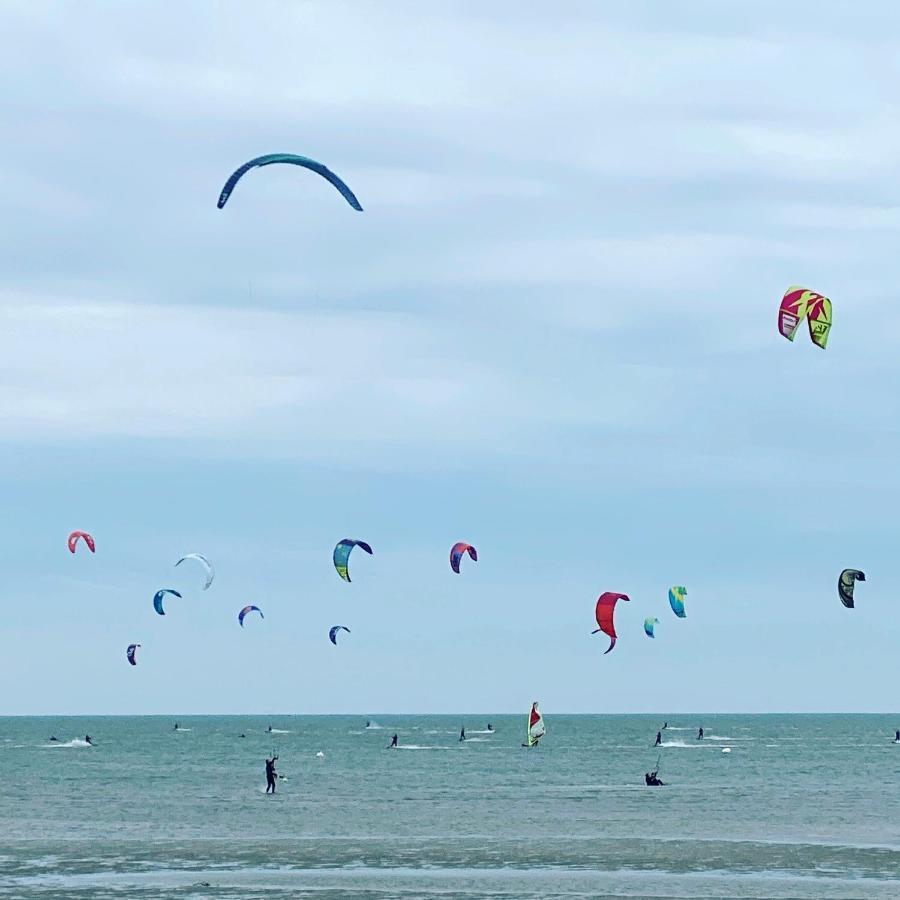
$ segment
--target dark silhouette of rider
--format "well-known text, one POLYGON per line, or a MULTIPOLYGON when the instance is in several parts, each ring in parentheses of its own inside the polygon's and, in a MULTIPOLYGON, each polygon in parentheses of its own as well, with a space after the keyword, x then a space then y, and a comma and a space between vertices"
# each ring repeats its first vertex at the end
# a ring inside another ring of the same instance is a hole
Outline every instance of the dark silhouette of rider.
POLYGON ((276 782, 277 774, 274 767, 279 756, 273 754, 271 759, 267 758, 265 762, 266 768, 266 782, 267 780, 266 794, 270 793, 274 794, 276 789, 276 782))

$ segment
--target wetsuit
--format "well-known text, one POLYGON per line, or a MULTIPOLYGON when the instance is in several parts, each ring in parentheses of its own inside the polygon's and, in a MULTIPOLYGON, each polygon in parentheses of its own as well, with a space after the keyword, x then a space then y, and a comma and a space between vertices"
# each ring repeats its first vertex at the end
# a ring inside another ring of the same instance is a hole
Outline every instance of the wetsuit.
POLYGON ((660 746, 662 742, 661 739, 661 731, 658 731, 656 738, 655 745, 653 746, 660 746))
POLYGON ((699 729, 698 736, 697 740, 702 740, 704 737, 704 731, 702 727, 699 729))
POLYGON ((461 742, 466 740, 464 727, 463 727, 460 732, 459 741, 461 742))
POLYGON ((388 748, 398 748, 398 735, 394 734, 392 737, 391 742, 388 748))
POLYGON ((267 782, 266 793, 275 793, 276 785, 276 780, 277 774, 274 768, 274 764, 278 756, 274 756, 270 759, 267 758, 265 762, 266 768, 266 780, 267 782))

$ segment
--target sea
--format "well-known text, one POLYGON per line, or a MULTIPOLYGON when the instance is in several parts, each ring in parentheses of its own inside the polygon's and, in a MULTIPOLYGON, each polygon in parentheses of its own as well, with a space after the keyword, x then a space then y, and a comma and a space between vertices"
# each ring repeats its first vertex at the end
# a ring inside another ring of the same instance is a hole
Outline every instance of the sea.
POLYGON ((536 748, 524 749, 525 715, 466 715, 87 717, 0 718, 0 898, 74 898, 404 898, 900 898, 900 745, 892 742, 900 715, 711 715, 629 716, 556 715, 545 710, 547 734, 536 748), (280 776, 274 796, 265 794, 265 758, 275 753, 280 776), (643 774, 658 764, 663 787, 647 787, 643 774), (661 748, 651 746, 667 717, 661 748), (396 732, 400 748, 385 749, 396 732))

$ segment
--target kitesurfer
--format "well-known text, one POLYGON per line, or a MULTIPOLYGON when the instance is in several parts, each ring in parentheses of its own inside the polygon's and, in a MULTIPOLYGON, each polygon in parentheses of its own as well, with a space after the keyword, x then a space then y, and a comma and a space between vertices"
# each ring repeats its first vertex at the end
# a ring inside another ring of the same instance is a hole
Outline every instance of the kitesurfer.
POLYGON ((49 738, 49 742, 58 742, 58 738, 54 737, 56 736, 52 736, 49 738))
POLYGON ((85 735, 85 742, 93 746, 93 742, 90 736, 91 735, 85 735))
POLYGON ((698 733, 697 740, 703 740, 704 738, 704 729, 700 726, 698 733))
POLYGON ((398 748, 398 735, 395 733, 392 737, 388 749, 394 748, 398 748))
POLYGON ((493 725, 489 722, 486 729, 489 733, 494 731, 493 725))
POLYGON ((662 740, 661 731, 657 732, 656 740, 654 746, 661 746, 662 740))
MULTIPOLYGON (((900 730, 895 731, 895 737, 894 742, 896 743, 900 743, 900 730)), ((52 741, 55 738, 51 738, 52 741)))
POLYGON ((651 786, 664 786, 664 782, 661 781, 658 776, 658 770, 653 770, 655 771, 649 773, 645 773, 645 779, 646 785, 651 786))
POLYGON ((371 721, 369 720, 367 720, 365 727, 368 728, 372 727, 371 726, 371 721))
POLYGON ((459 742, 462 742, 466 740, 464 725, 461 729, 459 738, 459 742))
POLYGON ((239 738, 244 738, 247 736, 243 733, 242 732, 239 736, 239 738))
POLYGON ((179 723, 176 722, 174 726, 173 731, 178 731, 179 729, 179 723))
POLYGON ((668 725, 667 720, 662 727, 663 729, 664 730, 668 728, 668 725))
POLYGON ((272 758, 267 758, 265 762, 266 770, 266 780, 267 782, 266 793, 275 793, 277 773, 275 772, 274 765, 278 758, 274 753, 272 758))
POLYGON ((271 725, 269 725, 266 731, 268 732, 266 733, 272 733, 272 729, 273 730, 271 725))

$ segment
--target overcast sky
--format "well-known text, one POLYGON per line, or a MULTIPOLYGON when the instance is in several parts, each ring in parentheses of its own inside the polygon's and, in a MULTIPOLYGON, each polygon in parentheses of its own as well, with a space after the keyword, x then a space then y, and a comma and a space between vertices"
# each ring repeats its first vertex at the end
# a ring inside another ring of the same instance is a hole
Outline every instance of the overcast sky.
POLYGON ((0 535, 5 577, 0 649, 1 713, 524 711, 537 698, 546 712, 895 710, 900 646, 900 475, 900 307, 900 8, 891 3, 508 3, 41 3, 25 0, 0 7, 0 535), (831 296, 835 325, 825 354, 800 333, 792 346, 775 329, 779 298, 794 283, 831 296), (322 178, 291 166, 250 172, 220 212, 215 203, 224 180, 242 161, 269 152, 297 152, 324 162, 347 181, 366 210, 356 214, 322 178), (618 647, 592 632, 595 597, 604 589, 630 593, 617 611, 618 647), (352 585, 339 581, 330 558, 341 537, 367 539, 376 555, 351 557, 352 585), (844 566, 867 571, 852 612, 839 604, 835 581, 844 566), (204 593, 201 572, 172 564, 192 550, 212 558, 218 577, 204 593), (458 539, 476 544, 480 559, 452 575, 447 550, 458 539), (78 527, 96 536, 97 555, 67 553, 65 536, 78 527), (665 598, 670 584, 687 585, 687 619, 675 619, 665 598), (162 586, 184 591, 159 618, 151 597, 162 586), (250 602, 266 614, 240 629, 235 614, 250 602), (336 649, 326 638, 331 624, 352 628, 336 649), (141 642, 138 668, 125 663, 127 643, 141 642), (655 641, 642 635, 643 618, 659 617, 655 641))

